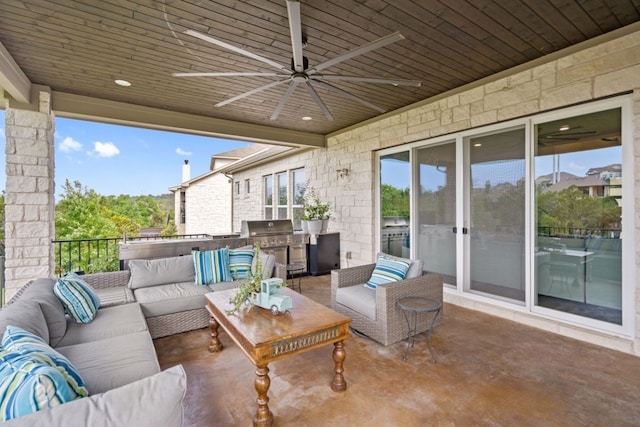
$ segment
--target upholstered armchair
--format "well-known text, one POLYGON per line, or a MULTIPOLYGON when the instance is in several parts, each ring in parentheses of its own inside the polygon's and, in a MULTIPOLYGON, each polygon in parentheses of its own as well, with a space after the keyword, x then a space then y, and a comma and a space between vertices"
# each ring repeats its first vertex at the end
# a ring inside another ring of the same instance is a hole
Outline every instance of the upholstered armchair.
MULTIPOLYGON (((333 310, 352 318, 351 328, 360 333, 386 346, 407 338, 408 328, 402 311, 397 305, 397 300, 407 296, 419 296, 431 298, 442 303, 443 299, 443 279, 439 274, 422 272, 422 261, 412 260, 420 264, 411 267, 406 279, 390 283, 378 285, 374 290, 364 286, 370 278, 375 267, 376 263, 331 271, 331 302, 333 310)), ((418 318, 418 333, 423 332, 428 328, 428 321, 418 318)), ((441 324, 443 317, 443 311, 441 311, 435 325, 441 324)))

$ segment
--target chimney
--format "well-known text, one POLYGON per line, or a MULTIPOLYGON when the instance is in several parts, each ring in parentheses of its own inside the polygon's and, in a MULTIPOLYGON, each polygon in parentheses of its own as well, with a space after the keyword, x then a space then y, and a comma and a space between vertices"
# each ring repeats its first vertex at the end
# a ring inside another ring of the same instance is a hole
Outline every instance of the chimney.
POLYGON ((184 162, 182 170, 182 182, 185 182, 190 180, 190 169, 189 160, 184 160, 184 162))

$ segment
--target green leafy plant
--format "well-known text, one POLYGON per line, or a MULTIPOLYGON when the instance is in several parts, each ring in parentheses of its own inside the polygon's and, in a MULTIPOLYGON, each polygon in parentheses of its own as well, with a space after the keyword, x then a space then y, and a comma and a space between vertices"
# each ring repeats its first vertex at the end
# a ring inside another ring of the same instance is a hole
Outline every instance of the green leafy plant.
POLYGON ((303 220, 311 221, 312 220, 325 220, 330 219, 330 203, 322 203, 315 188, 307 184, 305 189, 304 198, 304 213, 303 220))

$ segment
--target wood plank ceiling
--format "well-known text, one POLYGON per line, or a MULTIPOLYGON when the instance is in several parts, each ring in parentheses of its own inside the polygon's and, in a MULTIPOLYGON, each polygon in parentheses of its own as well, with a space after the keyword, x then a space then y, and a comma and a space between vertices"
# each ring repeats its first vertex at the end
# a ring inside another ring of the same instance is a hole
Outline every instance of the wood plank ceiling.
MULTIPOLYGON (((291 44, 285 0, 1 0, 0 5, 0 40, 33 84, 44 84, 56 91, 235 121, 320 134, 326 134, 379 115, 378 111, 321 88, 316 89, 335 118, 332 122, 326 119, 308 93, 299 86, 276 120, 269 120, 287 86, 281 85, 220 107, 215 104, 272 81, 269 77, 172 77, 173 72, 264 72, 276 70, 265 64, 185 34, 186 29, 196 30, 283 64, 291 64, 291 44), (129 88, 116 87, 113 79, 124 79, 133 83, 129 88), (312 121, 302 121, 301 116, 312 116, 312 121)), ((303 52, 312 66, 399 30, 405 39, 328 68, 326 73, 370 77, 421 80, 421 88, 351 82, 334 82, 336 86, 389 111, 408 105, 622 27, 640 20, 640 2, 636 0, 421 0, 303 0, 300 5, 302 28, 309 41, 303 52)))

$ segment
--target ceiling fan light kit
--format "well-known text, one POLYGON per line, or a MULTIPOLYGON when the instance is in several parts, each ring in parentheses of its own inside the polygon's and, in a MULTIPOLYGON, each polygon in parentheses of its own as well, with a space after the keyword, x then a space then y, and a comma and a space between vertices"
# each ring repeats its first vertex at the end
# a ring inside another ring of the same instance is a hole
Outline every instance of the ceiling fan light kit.
POLYGON ((308 60, 303 54, 303 48, 307 42, 306 38, 302 31, 300 8, 300 1, 286 0, 292 49, 292 58, 290 68, 262 56, 193 30, 186 30, 184 33, 220 47, 264 63, 278 70, 277 72, 211 72, 173 73, 173 77, 272 77, 278 80, 255 88, 215 104, 217 108, 288 82, 288 86, 271 116, 270 120, 276 120, 294 91, 299 86, 303 86, 322 112, 327 120, 333 120, 333 116, 313 86, 317 86, 382 113, 386 112, 386 109, 363 99, 349 92, 326 83, 340 81, 419 87, 422 82, 414 80, 379 78, 341 75, 337 74, 319 74, 320 71, 376 49, 380 48, 404 39, 401 33, 396 32, 360 46, 334 58, 323 62, 313 67, 309 66, 308 60))

